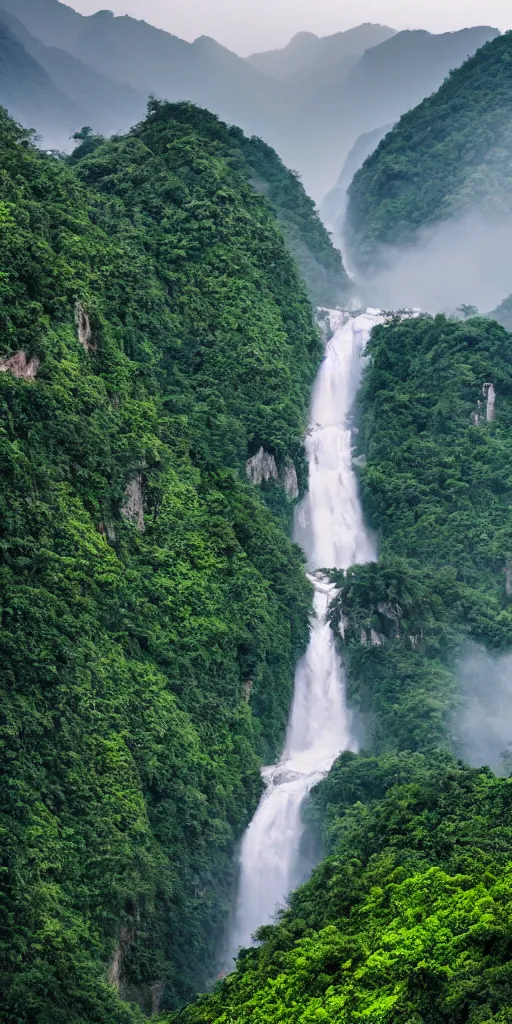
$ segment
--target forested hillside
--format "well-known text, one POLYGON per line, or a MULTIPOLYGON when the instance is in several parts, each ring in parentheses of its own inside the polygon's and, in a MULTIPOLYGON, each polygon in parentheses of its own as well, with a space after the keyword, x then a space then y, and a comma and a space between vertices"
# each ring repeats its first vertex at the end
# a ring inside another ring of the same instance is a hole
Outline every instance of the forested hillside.
POLYGON ((361 756, 344 753, 327 779, 317 788, 310 814, 322 832, 328 856, 305 886, 296 892, 278 926, 261 929, 262 946, 242 953, 235 973, 173 1020, 186 1024, 334 1021, 343 1024, 366 1021, 378 1024, 509 1024, 512 1001, 511 942, 512 842, 512 782, 457 763, 450 752, 450 723, 458 698, 455 666, 469 638, 495 652, 511 648, 512 636, 510 569, 512 562, 512 517, 511 512, 512 336, 497 324, 478 317, 462 322, 426 317, 392 321, 374 330, 359 404, 361 483, 366 514, 379 539, 379 561, 334 575, 341 589, 332 616, 347 667, 350 699, 359 708, 366 726, 366 749, 361 756))
MULTIPOLYGON (((146 1012, 177 1005, 206 983, 229 904, 233 848, 259 798, 261 760, 274 758, 282 741, 295 665, 307 639, 311 595, 299 550, 289 542, 286 528, 297 491, 306 485, 302 443, 311 386, 322 351, 306 292, 267 199, 251 186, 250 143, 202 109, 152 102, 147 119, 129 135, 106 141, 85 135, 70 162, 43 156, 5 113, 0 114, 1 486, 2 883, 0 953, 1 1020, 9 1024, 128 1024, 146 1012), (261 491, 247 481, 245 463, 262 447, 274 458, 278 476, 261 491)), ((275 183, 276 160, 255 142, 258 173, 275 183)), ((304 237, 320 237, 306 199, 304 237)))
POLYGON ((306 193, 297 174, 286 169, 275 151, 259 138, 246 139, 240 129, 232 128, 230 134, 241 146, 244 157, 252 171, 250 182, 267 196, 277 216, 286 239, 306 282, 311 300, 315 306, 328 307, 346 302, 352 290, 352 284, 344 268, 340 252, 334 248, 325 227, 316 210, 314 202, 306 193))
POLYGON ((438 92, 404 115, 357 174, 350 188, 346 227, 347 242, 352 260, 363 270, 378 265, 381 245, 401 245, 413 241, 420 228, 473 211, 498 220, 512 211, 512 192, 509 173, 512 150, 511 120, 512 112, 512 36, 509 32, 487 44, 448 77, 438 92))

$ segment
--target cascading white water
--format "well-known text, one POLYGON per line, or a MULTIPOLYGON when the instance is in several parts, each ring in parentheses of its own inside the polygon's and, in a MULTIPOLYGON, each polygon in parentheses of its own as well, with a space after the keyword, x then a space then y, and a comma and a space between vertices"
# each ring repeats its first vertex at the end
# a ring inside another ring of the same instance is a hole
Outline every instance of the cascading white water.
POLYGON ((306 441, 309 470, 309 492, 296 514, 296 538, 306 551, 315 589, 314 611, 308 648, 296 671, 294 694, 284 751, 278 764, 262 769, 267 788, 243 839, 240 854, 240 877, 236 911, 229 944, 231 959, 240 947, 249 946, 256 928, 271 921, 291 890, 300 883, 299 850, 303 829, 300 808, 314 785, 326 775, 338 755, 344 750, 355 748, 345 701, 343 672, 326 615, 335 589, 318 570, 340 568, 376 559, 374 545, 364 526, 352 461, 352 441, 348 418, 360 379, 363 351, 372 327, 383 319, 378 310, 369 310, 356 318, 337 311, 330 313, 330 324, 334 334, 327 347, 313 392, 310 429, 306 441))

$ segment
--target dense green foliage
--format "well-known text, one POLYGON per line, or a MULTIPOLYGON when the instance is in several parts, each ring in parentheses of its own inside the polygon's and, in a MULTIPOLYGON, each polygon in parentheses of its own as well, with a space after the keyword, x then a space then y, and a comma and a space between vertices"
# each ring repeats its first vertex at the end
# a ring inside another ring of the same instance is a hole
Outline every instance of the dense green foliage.
POLYGON ((340 253, 333 246, 313 202, 303 189, 297 174, 288 171, 273 149, 257 138, 246 139, 240 129, 230 129, 230 135, 239 142, 248 165, 253 171, 252 183, 268 197, 275 211, 285 236, 307 284, 311 300, 317 306, 334 306, 347 300, 351 287, 351 283, 345 270, 340 253))
POLYGON ((469 637, 497 650, 512 646, 512 614, 505 576, 512 557, 511 429, 512 421, 512 337, 496 324, 478 316, 461 323, 438 316, 393 320, 373 331, 360 399, 361 488, 367 516, 379 539, 379 562, 333 574, 342 589, 333 609, 333 626, 343 626, 343 648, 352 702, 360 707, 367 728, 366 755, 344 754, 316 792, 310 814, 321 830, 328 855, 307 884, 295 893, 278 925, 261 929, 262 947, 241 954, 235 974, 176 1018, 182 1024, 334 1021, 338 1024, 509 1024, 511 1004, 512 782, 456 763, 449 749, 448 720, 457 698, 454 672, 458 655, 469 637), (495 418, 487 422, 483 386, 493 383, 496 394, 495 418))
POLYGON ((70 164, 43 156, 3 112, 0 117, 0 381, 2 470, 0 496, 2 887, 0 906, 0 1019, 9 1024, 123 1024, 140 1019, 123 997, 145 1007, 175 1006, 206 980, 229 901, 232 849, 260 797, 260 758, 275 756, 286 720, 294 666, 306 642, 310 594, 300 556, 257 490, 245 481, 244 461, 263 444, 280 466, 293 459, 304 485, 303 437, 310 389, 321 351, 309 301, 267 201, 250 186, 241 146, 211 114, 193 107, 152 104, 147 119, 128 137, 84 142, 70 164), (36 373, 30 379, 11 372, 27 365, 36 373))
POLYGON ((449 76, 438 91, 402 117, 355 176, 350 189, 346 224, 347 238, 351 259, 362 269, 378 264, 380 246, 410 243, 420 228, 471 211, 498 219, 512 210, 512 193, 509 169, 512 150, 511 118, 512 114, 512 36, 509 32, 487 44, 449 76))
POLYGON ((455 698, 450 666, 467 638, 499 650, 512 646, 512 608, 506 592, 506 569, 512 563, 511 462, 510 426, 512 421, 512 337, 494 322, 475 317, 463 322, 439 316, 397 320, 374 329, 368 350, 371 358, 361 389, 361 451, 366 461, 360 472, 363 501, 370 526, 378 533, 379 564, 353 567, 347 574, 334 618, 345 617, 346 654, 355 697, 369 717, 373 748, 379 751, 409 748, 425 750, 444 742, 446 716, 455 698), (496 392, 495 418, 487 423, 484 385, 492 383, 496 392), (382 643, 371 643, 371 630, 382 643))
POLYGON ((512 782, 495 779, 492 774, 452 764, 449 757, 406 754, 373 760, 344 754, 322 789, 330 853, 308 883, 291 896, 290 907, 277 926, 261 929, 262 947, 242 953, 235 973, 206 997, 175 1018, 183 1024, 307 1024, 319 1021, 352 1024, 509 1024, 512 998, 511 952, 512 948, 511 894, 512 782))

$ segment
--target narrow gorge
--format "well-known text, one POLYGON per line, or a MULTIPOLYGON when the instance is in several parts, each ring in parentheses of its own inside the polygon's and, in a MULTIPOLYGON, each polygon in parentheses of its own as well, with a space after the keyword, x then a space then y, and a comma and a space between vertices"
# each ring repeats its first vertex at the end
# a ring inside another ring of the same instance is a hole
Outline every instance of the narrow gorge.
POLYGON ((309 469, 309 490, 296 511, 295 535, 308 557, 309 578, 314 586, 314 611, 308 648, 296 670, 294 693, 284 750, 277 764, 262 769, 266 789, 241 845, 238 900, 229 944, 228 967, 240 947, 247 947, 258 927, 271 921, 290 893, 305 879, 300 854, 303 803, 311 790, 325 776, 341 751, 357 749, 346 702, 344 673, 328 618, 329 606, 335 589, 326 573, 328 569, 348 569, 351 565, 376 559, 375 545, 364 525, 352 460, 353 437, 349 419, 360 380, 363 352, 373 326, 382 319, 377 310, 370 310, 356 317, 340 311, 330 311, 326 321, 326 348, 313 393, 306 447, 309 469))

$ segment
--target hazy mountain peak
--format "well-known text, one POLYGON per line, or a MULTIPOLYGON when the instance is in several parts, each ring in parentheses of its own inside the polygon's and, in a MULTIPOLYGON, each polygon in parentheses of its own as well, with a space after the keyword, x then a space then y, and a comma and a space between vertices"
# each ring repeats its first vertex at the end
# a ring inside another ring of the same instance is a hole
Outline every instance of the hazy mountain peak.
POLYGON ((6 107, 16 119, 28 128, 33 128, 46 137, 45 141, 59 148, 65 145, 69 137, 70 128, 77 127, 83 116, 78 105, 74 104, 63 92, 59 90, 45 69, 26 48, 12 30, 12 26, 4 21, 0 11, 0 105, 6 107))
POLYGON ((196 48, 213 55, 223 54, 240 61, 244 60, 227 47, 220 43, 212 37, 207 35, 198 36, 191 45, 196 48))
POLYGON ((350 57, 354 59, 361 55, 367 48, 377 45, 396 33, 396 30, 388 26, 367 22, 349 29, 322 37, 306 32, 296 33, 285 47, 267 52, 251 54, 247 59, 254 67, 268 75, 278 79, 288 79, 295 82, 302 81, 325 69, 336 61, 350 57))
POLYGON ((307 40, 318 40, 320 37, 316 34, 311 32, 303 31, 299 31, 291 38, 289 42, 283 49, 291 49, 298 45, 300 45, 307 40))
POLYGON ((300 32, 293 37, 285 47, 265 52, 252 54, 246 60, 258 70, 276 79, 285 79, 310 62, 317 54, 321 44, 320 38, 312 33, 300 32))
MULTIPOLYGON (((127 130, 144 116, 147 99, 126 84, 118 84, 107 76, 95 71, 78 57, 59 47, 46 45, 34 35, 13 15, 0 9, 0 19, 11 31, 18 41, 46 72, 62 95, 77 106, 67 114, 64 132, 64 148, 68 148, 68 137, 83 124, 91 125, 96 133, 106 134, 127 130)), ((42 131, 47 119, 41 120, 33 103, 32 108, 21 118, 22 122, 42 131)), ((62 128, 56 137, 50 134, 46 141, 55 148, 62 146, 62 128)), ((4 92, 0 90, 0 102, 5 102, 4 92)))

